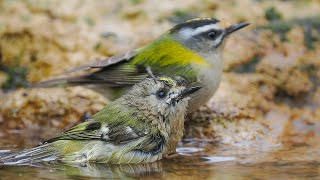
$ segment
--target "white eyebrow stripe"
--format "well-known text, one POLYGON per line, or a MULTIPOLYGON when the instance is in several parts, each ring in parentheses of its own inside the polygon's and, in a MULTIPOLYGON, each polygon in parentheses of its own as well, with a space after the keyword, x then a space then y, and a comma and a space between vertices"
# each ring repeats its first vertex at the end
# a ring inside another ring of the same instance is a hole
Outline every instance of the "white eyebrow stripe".
POLYGON ((205 32, 209 31, 211 29, 221 29, 219 28, 221 27, 216 24, 212 24, 208 25, 196 28, 196 29, 187 28, 183 28, 179 33, 181 38, 182 37, 184 39, 190 38, 191 37, 202 33, 205 32))
POLYGON ((211 25, 202 26, 204 27, 199 27, 193 30, 192 35, 196 35, 201 33, 206 32, 211 29, 220 29, 220 27, 218 25, 214 24, 209 24, 211 25))

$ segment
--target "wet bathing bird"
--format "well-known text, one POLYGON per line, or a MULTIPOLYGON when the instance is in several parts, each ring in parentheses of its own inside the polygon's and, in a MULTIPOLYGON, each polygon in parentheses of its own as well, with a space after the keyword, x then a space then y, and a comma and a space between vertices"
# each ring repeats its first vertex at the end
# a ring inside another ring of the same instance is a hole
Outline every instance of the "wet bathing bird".
POLYGON ((187 87, 182 83, 168 77, 160 77, 158 78, 147 78, 141 82, 133 86, 133 88, 121 97, 109 104, 100 111, 94 115, 87 121, 76 126, 56 137, 45 142, 39 146, 28 150, 10 152, 0 156, 0 164, 12 165, 21 164, 30 164, 49 161, 60 161, 70 163, 75 163, 98 162, 114 164, 153 162, 174 153, 178 142, 180 141, 183 135, 184 123, 184 117, 186 113, 189 97, 193 93, 199 90, 200 86, 191 87, 187 87))
POLYGON ((90 85, 89 87, 97 91, 106 95, 114 94, 115 90, 119 93, 119 89, 125 89, 147 77, 158 76, 164 75, 184 80, 192 86, 200 86, 203 88, 192 95, 188 108, 190 112, 196 109, 207 102, 217 89, 221 79, 223 67, 223 60, 222 55, 225 43, 230 34, 249 25, 248 23, 241 23, 225 27, 222 26, 219 20, 212 18, 197 18, 182 23, 175 26, 155 40, 144 47, 88 65, 85 65, 68 72, 77 72, 83 70, 95 70, 95 71, 84 75, 66 78, 49 80, 34 85, 34 87, 47 87, 61 85, 90 85), (113 90, 113 93, 107 90, 113 90))

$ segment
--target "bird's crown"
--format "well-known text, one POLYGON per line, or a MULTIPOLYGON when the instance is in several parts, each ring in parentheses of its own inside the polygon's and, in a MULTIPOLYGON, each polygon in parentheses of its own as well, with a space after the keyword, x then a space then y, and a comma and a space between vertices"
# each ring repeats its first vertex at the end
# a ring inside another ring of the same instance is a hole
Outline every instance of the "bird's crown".
POLYGON ((170 31, 171 32, 176 32, 184 28, 188 28, 195 29, 199 27, 203 27, 203 26, 215 24, 221 21, 217 20, 219 19, 211 18, 194 18, 196 19, 187 20, 186 22, 182 23, 179 24, 173 27, 170 31))
POLYGON ((160 81, 164 82, 167 86, 172 87, 176 85, 176 81, 169 77, 163 76, 161 77, 159 77, 159 81, 160 81))

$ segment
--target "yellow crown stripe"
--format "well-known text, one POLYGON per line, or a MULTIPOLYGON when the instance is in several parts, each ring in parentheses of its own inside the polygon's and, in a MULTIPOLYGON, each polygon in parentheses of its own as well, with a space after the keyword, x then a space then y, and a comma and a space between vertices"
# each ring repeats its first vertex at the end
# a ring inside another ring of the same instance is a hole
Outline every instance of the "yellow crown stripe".
POLYGON ((174 85, 175 83, 175 82, 172 78, 166 77, 160 77, 159 80, 162 81, 163 81, 170 85, 174 85))
POLYGON ((208 20, 215 20, 215 18, 195 18, 193 19, 185 21, 188 22, 199 21, 208 20))

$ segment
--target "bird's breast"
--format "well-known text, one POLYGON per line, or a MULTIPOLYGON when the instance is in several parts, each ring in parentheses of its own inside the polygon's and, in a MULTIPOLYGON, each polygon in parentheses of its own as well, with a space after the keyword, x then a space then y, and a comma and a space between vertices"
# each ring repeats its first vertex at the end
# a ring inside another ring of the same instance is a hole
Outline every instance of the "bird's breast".
POLYGON ((192 95, 190 100, 189 103, 188 107, 189 113, 191 110, 191 112, 196 110, 201 106, 205 104, 214 94, 219 86, 222 76, 222 69, 221 65, 217 64, 215 67, 215 65, 208 67, 209 66, 203 67, 194 67, 197 68, 199 73, 198 72, 197 82, 196 82, 192 84, 197 85, 203 87, 197 92, 192 95))

